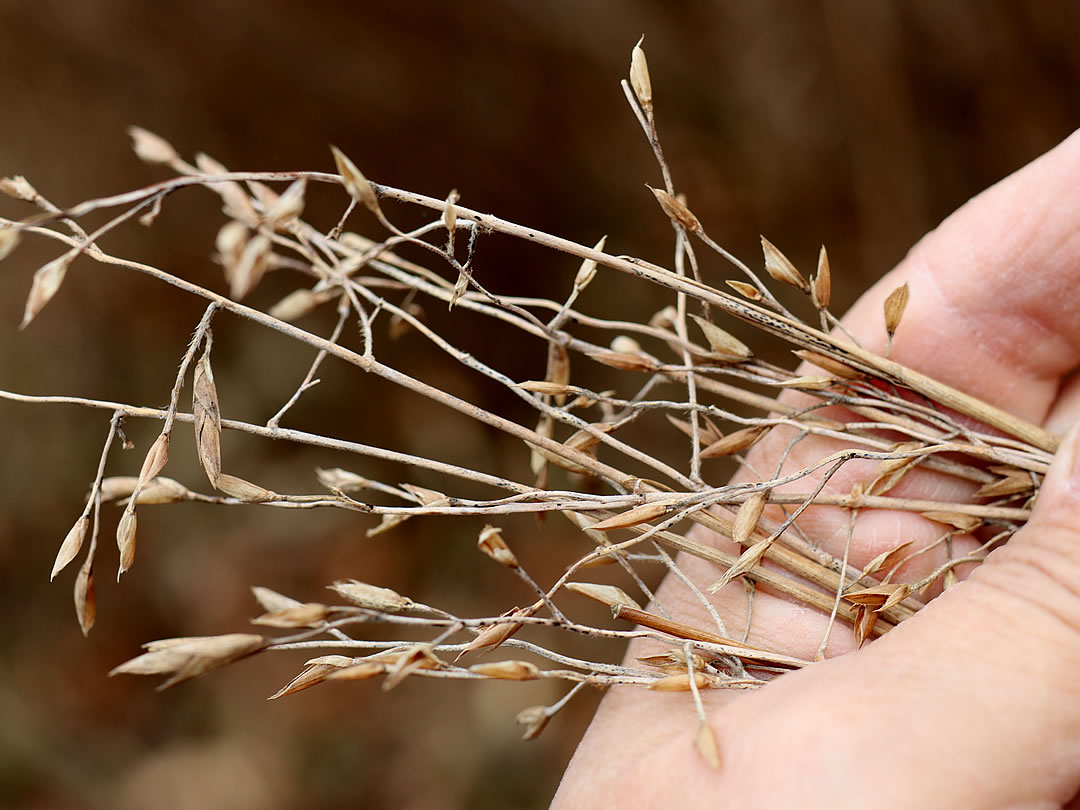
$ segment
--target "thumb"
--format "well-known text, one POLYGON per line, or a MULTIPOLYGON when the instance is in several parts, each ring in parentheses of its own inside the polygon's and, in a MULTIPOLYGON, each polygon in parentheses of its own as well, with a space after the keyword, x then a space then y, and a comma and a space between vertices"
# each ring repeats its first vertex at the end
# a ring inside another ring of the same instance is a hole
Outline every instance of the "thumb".
MULTIPOLYGON (((1060 806, 1072 799, 1080 788, 1080 425, 1076 425, 1065 438, 1044 481, 1029 523, 967 578, 869 649, 868 667, 906 673, 908 686, 896 707, 926 719, 929 733, 920 742, 924 757, 948 764, 954 785, 978 785, 979 795, 996 796, 1000 806, 1060 806)), ((924 759, 923 767, 936 767, 924 759)))

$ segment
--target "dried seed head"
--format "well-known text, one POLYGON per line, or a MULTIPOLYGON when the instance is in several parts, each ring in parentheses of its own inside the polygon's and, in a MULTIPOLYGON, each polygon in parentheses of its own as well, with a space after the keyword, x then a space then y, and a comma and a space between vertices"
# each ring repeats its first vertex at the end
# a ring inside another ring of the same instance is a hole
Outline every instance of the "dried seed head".
POLYGON ((296 606, 289 607, 265 613, 251 620, 253 624, 278 628, 291 628, 306 627, 315 628, 323 625, 329 612, 328 606, 320 603, 303 603, 296 606))
POLYGON ((775 383, 778 387, 792 388, 810 390, 824 390, 829 388, 836 382, 833 378, 821 376, 800 376, 775 383))
POLYGON ((292 322, 308 314, 326 299, 306 288, 301 288, 290 293, 280 300, 267 311, 271 317, 287 322, 292 322))
POLYGON ((574 390, 567 385, 544 381, 525 381, 514 385, 513 387, 532 392, 547 395, 559 395, 564 396, 574 390))
MULTIPOLYGON (((648 684, 648 688, 656 691, 673 692, 683 692, 690 691, 690 675, 685 672, 656 679, 648 684)), ((702 672, 693 672, 695 686, 699 689, 707 689, 716 686, 716 679, 702 672)))
POLYGON ((110 676, 118 674, 168 674, 172 676, 158 688, 164 689, 232 662, 257 651, 267 645, 263 636, 251 634, 229 634, 218 636, 167 639, 146 644, 147 652, 122 664, 111 671, 110 676))
POLYGON ((734 431, 711 444, 700 452, 702 458, 722 457, 738 453, 750 448, 764 437, 771 426, 758 425, 734 431))
POLYGON ((20 240, 20 231, 12 227, 5 228, 0 228, 0 260, 6 258, 15 248, 20 240))
POLYGON ((827 253, 825 247, 821 246, 818 260, 817 271, 811 282, 811 296, 814 306, 820 310, 828 309, 831 298, 831 271, 827 253))
POLYGON ((387 664, 377 661, 361 661, 350 666, 344 667, 328 673, 326 677, 327 680, 367 680, 387 672, 387 664))
POLYGON ((144 487, 152 479, 156 477, 167 463, 169 452, 170 433, 161 432, 146 454, 138 479, 137 489, 144 487))
POLYGON ((766 271, 773 279, 795 287, 805 292, 810 292, 810 287, 806 280, 789 259, 762 235, 761 239, 766 271))
POLYGON ((413 606, 413 601, 390 589, 376 586, 354 580, 335 582, 330 588, 347 601, 360 607, 386 613, 399 613, 413 606))
POLYGON ((382 688, 387 691, 392 689, 414 671, 422 669, 440 669, 446 665, 435 655, 431 643, 420 643, 413 646, 400 655, 395 663, 388 670, 387 677, 382 684, 382 688))
POLYGON ((860 649, 872 632, 877 622, 878 614, 871 608, 865 605, 855 605, 854 633, 857 646, 860 649))
POLYGON ((895 334, 909 299, 909 288, 906 282, 888 295, 884 305, 884 310, 886 331, 890 337, 895 334))
POLYGON ((376 193, 372 185, 354 163, 340 150, 335 146, 330 146, 339 173, 342 177, 345 189, 355 200, 377 215, 381 214, 376 193))
POLYGON ((300 217, 304 209, 307 180, 304 176, 292 183, 281 195, 273 206, 266 211, 265 218, 266 225, 276 232, 285 230, 300 217))
MULTIPOLYGON (((597 271, 597 261, 590 259, 585 259, 580 266, 574 281, 574 286, 580 291, 584 289, 592 280, 595 276, 597 271)), ((594 245, 594 250, 602 252, 605 246, 607 236, 605 235, 594 245)))
MULTIPOLYGON (((476 650, 484 650, 485 652, 495 649, 521 629, 523 622, 505 622, 487 626, 468 644, 464 647, 457 657, 458 660, 469 652, 476 650)), ((530 616, 544 604, 542 600, 527 608, 515 608, 502 614, 502 618, 530 616)))
POLYGON ((944 573, 942 585, 943 591, 948 590, 955 586, 957 582, 957 576, 954 568, 950 568, 944 573))
POLYGON ((745 574, 754 568, 761 560, 772 544, 772 540, 765 539, 757 542, 747 548, 718 581, 712 584, 707 590, 714 594, 736 578, 745 574))
POLYGON ((754 301, 759 301, 763 299, 763 294, 753 285, 745 282, 734 280, 726 280, 725 283, 730 287, 747 298, 754 301))
POLYGON ((378 525, 366 530, 365 536, 369 538, 377 536, 399 525, 409 518, 409 515, 399 514, 383 514, 378 525))
POLYGON ((640 610, 642 609, 639 603, 617 586, 591 583, 575 582, 565 583, 565 589, 575 592, 599 602, 609 607, 617 605, 625 605, 640 610))
MULTIPOLYGON (((549 383, 565 386, 569 383, 570 375, 570 361, 569 354, 566 348, 560 344, 553 342, 548 345, 547 361, 545 378, 549 383)), ((561 407, 565 402, 565 392, 556 395, 556 404, 561 407)))
MULTIPOLYGON (((274 700, 309 688, 325 681, 330 673, 336 672, 343 667, 327 663, 313 664, 309 662, 304 670, 285 686, 267 699, 274 700)), ((351 659, 344 659, 351 664, 351 659)))
POLYGON ((81 549, 90 525, 89 517, 84 514, 78 518, 65 537, 58 551, 50 576, 50 581, 74 559, 81 549))
POLYGON ((12 177, 5 177, 0 180, 0 191, 9 196, 18 199, 26 201, 33 201, 38 195, 36 190, 23 176, 17 175, 12 177))
POLYGON ((519 568, 519 563, 501 535, 501 530, 488 524, 484 527, 479 536, 477 543, 479 550, 497 562, 510 568, 519 568))
POLYGON ((210 483, 216 487, 221 474, 221 461, 220 438, 221 431, 219 403, 210 361, 212 342, 212 334, 207 330, 204 350, 196 366, 193 377, 193 406, 194 424, 198 458, 203 469, 210 483))
POLYGON ((672 506, 675 501, 669 500, 668 501, 648 503, 631 509, 619 514, 592 524, 591 528, 596 531, 610 531, 634 526, 651 521, 661 516, 665 516, 672 511, 672 506))
POLYGON ((238 500, 251 503, 267 502, 278 497, 276 493, 239 477, 228 474, 220 473, 215 487, 227 495, 238 500))
POLYGON ((981 518, 971 515, 955 512, 933 511, 922 512, 923 517, 925 517, 936 522, 949 525, 966 533, 971 532, 981 526, 983 522, 981 518))
POLYGON ((74 254, 70 252, 46 264, 36 271, 33 277, 31 289, 26 302, 23 319, 19 328, 24 330, 36 316, 59 290, 68 269, 74 258, 74 254))
POLYGON ((454 306, 461 296, 465 294, 468 289, 470 278, 469 270, 463 266, 459 272, 451 297, 448 303, 448 310, 452 310, 454 306))
POLYGON ((835 377, 843 379, 860 379, 866 377, 864 373, 830 357, 819 353, 807 350, 793 350, 793 354, 805 361, 820 368, 835 377))
POLYGON ((96 614, 96 592, 93 571, 92 560, 89 556, 80 568, 74 584, 73 593, 74 604, 77 618, 84 636, 88 635, 95 622, 96 614))
POLYGON ((601 363, 624 371, 649 372, 655 369, 657 363, 650 357, 642 353, 627 353, 601 350, 586 353, 588 357, 601 363))
POLYGON ((188 488, 173 479, 161 476, 157 476, 149 481, 139 492, 134 503, 138 505, 156 505, 181 502, 191 499, 192 493, 188 488))
POLYGON ((748 346, 723 329, 699 316, 691 315, 702 331, 706 338, 714 355, 724 362, 740 362, 750 359, 753 355, 748 346))
POLYGON ((651 82, 645 54, 643 48, 644 34, 633 48, 630 69, 630 80, 631 86, 638 101, 644 110, 647 116, 652 117, 653 99, 651 82))
POLYGON ((116 534, 116 540, 120 555, 120 561, 118 573, 118 577, 130 569, 133 563, 135 554, 137 520, 133 503, 126 508, 119 522, 116 534))
POLYGON ((532 680, 538 677, 540 673, 539 669, 532 663, 516 660, 510 660, 497 662, 476 664, 469 667, 470 671, 490 678, 506 680, 532 680))
POLYGON ((912 590, 908 583, 884 583, 844 594, 844 599, 857 605, 864 606, 877 611, 890 607, 908 596, 912 590))
POLYGON ((668 329, 674 326, 678 318, 678 311, 674 306, 668 305, 653 314, 649 321, 649 325, 655 327, 668 329))
POLYGON ((133 476, 115 476, 102 479, 100 489, 100 496, 102 501, 106 502, 129 496, 134 492, 138 479, 133 476))
POLYGON ((370 480, 356 474, 340 468, 323 469, 317 467, 316 472, 319 482, 332 491, 355 492, 365 489, 371 485, 370 480))
POLYGON ((875 557, 863 570, 861 575, 862 577, 874 575, 879 571, 889 572, 901 562, 906 556, 908 547, 911 546, 913 541, 904 541, 895 547, 875 557))
POLYGON ((610 342, 610 347, 613 352, 629 354, 642 353, 642 348, 639 342, 635 339, 626 335, 618 335, 610 342))
POLYGON ((267 612, 275 612, 298 607, 304 604, 297 600, 266 587, 258 586, 252 586, 251 590, 260 607, 267 612))
POLYGON ((551 716, 546 706, 531 706, 518 713, 515 719, 516 723, 524 728, 522 740, 531 740, 537 737, 548 723, 551 716))
POLYGON ((230 268, 238 263, 249 240, 249 229, 247 225, 240 221, 234 219, 229 221, 219 230, 215 240, 215 245, 222 263, 226 269, 227 275, 231 272, 230 268))
POLYGON ((229 284, 231 297, 235 300, 241 300, 255 288, 261 280, 269 266, 272 255, 272 242, 265 234, 258 234, 248 241, 236 262, 231 264, 226 261, 224 267, 226 280, 229 284))
POLYGON ((1018 469, 1011 469, 1003 477, 984 485, 974 493, 973 497, 979 498, 986 497, 1001 497, 1007 495, 1015 495, 1033 490, 1035 486, 1031 474, 1024 470, 1018 469))
POLYGON ((140 127, 130 126, 127 131, 133 141, 132 145, 137 157, 145 162, 153 164, 170 164, 180 160, 180 156, 171 144, 159 136, 140 127))
POLYGON ((692 233, 701 233, 703 229, 698 219, 682 201, 662 189, 647 186, 654 195, 663 210, 668 217, 692 233))
POLYGON ((456 210, 456 203, 459 199, 459 194, 457 189, 452 189, 446 199, 442 219, 444 226, 448 232, 450 244, 452 245, 456 228, 457 215, 456 210))
POLYGON ((710 724, 706 721, 701 721, 694 738, 695 746, 702 757, 709 766, 715 769, 719 769, 721 764, 720 760, 719 751, 714 732, 710 724))
POLYGON ((767 493, 762 491, 752 493, 739 507, 733 523, 732 539, 739 545, 746 545, 755 531, 767 501, 767 493))

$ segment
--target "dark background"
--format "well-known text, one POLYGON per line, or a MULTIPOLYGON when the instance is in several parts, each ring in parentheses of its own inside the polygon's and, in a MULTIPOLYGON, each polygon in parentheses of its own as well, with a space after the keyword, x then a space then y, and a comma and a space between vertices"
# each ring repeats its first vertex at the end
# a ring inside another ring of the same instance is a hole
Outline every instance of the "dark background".
MULTIPOLYGON (((342 147, 373 180, 440 197, 456 186, 464 204, 588 244, 609 233, 608 249, 668 263, 671 231, 642 183, 659 184, 658 173, 619 88, 635 40, 645 32, 662 138, 679 188, 715 238, 757 267, 762 232, 809 269, 822 242, 830 248, 839 312, 955 206, 1062 140, 1080 121, 1080 15, 1074 2, 1052 2, 657 2, 345 3, 8 0, 0 3, 0 175, 23 174, 58 205, 133 188, 164 176, 133 158, 123 129, 136 123, 169 138, 187 157, 201 149, 236 170, 331 169, 328 142, 342 147)), ((259 583, 312 601, 335 578, 353 576, 465 611, 498 612, 524 599, 519 585, 472 549, 479 522, 406 524, 396 533, 365 541, 369 520, 349 516, 186 505, 141 511, 139 559, 120 585, 112 584, 114 511, 108 509, 98 566, 99 624, 84 641, 71 614, 72 569, 46 583, 56 548, 81 507, 106 430, 105 413, 0 402, 0 611, 5 618, 0 655, 0 806, 17 808, 408 808, 545 806, 598 697, 586 696, 533 743, 519 743, 512 718, 520 708, 559 696, 544 685, 477 686, 412 680, 386 695, 373 683, 327 685, 277 703, 262 700, 299 670, 305 654, 260 657, 159 695, 149 679, 106 679, 105 674, 150 638, 241 631, 257 610, 246 588, 259 583)), ((24 333, 16 330, 33 271, 57 252, 42 240, 26 240, 1 269, 0 387, 27 393, 61 393, 162 404, 201 304, 129 274, 84 260, 75 264, 61 293, 24 333)), ((329 363, 288 424, 520 475, 525 461, 517 446, 329 363)), ((265 421, 300 380, 311 353, 243 324, 221 322, 214 363, 226 415, 265 421)), ((221 218, 213 199, 198 190, 171 199, 154 229, 132 225, 103 246, 222 290, 210 253, 221 218)), ((312 491, 312 467, 343 465, 392 482, 425 478, 356 460, 226 436, 226 467, 283 491, 312 491)), ((492 238, 477 271, 501 292, 564 295, 576 268, 573 261, 492 238)), ((508 534, 535 574, 548 577, 583 547, 555 517, 541 536, 532 522, 507 521, 508 534)), ((388 359, 496 407, 507 403, 424 349, 415 336, 387 346, 388 359)), ((602 276, 588 305, 597 311, 640 319, 667 303, 633 280, 602 276)), ((465 328, 457 342, 523 378, 542 375, 542 351, 465 328)), ((191 451, 176 440, 168 474, 200 486, 191 451)), ((112 474, 137 473, 142 449, 112 457, 112 474)), ((329 223, 344 200, 325 191, 311 210, 329 223)), ((271 277, 251 302, 267 307, 289 284, 271 277)), ((144 449, 157 428, 129 423, 130 436, 144 449)), ((4 198, 0 214, 22 217, 28 211, 4 198)), ((705 275, 718 284, 723 268, 709 257, 705 275)), ((370 220, 358 214, 351 226, 377 236, 370 220)), ((315 318, 303 325, 326 334, 330 325, 315 318)))

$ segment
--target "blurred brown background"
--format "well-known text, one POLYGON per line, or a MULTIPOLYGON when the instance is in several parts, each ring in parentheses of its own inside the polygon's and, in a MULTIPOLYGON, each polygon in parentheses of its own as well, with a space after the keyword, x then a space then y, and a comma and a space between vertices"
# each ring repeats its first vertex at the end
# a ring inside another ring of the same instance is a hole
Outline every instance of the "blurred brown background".
MULTIPOLYGON (((659 175, 619 88, 635 40, 645 32, 662 138, 678 185, 715 238, 753 264, 759 264, 758 234, 767 234, 799 265, 809 268, 822 241, 830 248, 840 311, 952 208, 1060 141, 1080 122, 1080 7, 1064 0, 860 2, 663 3, 631 0, 449 4, 190 0, 182 2, 0 1, 0 67, 3 77, 0 175, 23 174, 58 205, 131 188, 163 177, 131 156, 124 128, 136 123, 169 138, 186 156, 202 149, 234 169, 331 169, 328 142, 341 146, 373 180, 440 197, 457 186, 464 204, 589 244, 607 232, 609 249, 667 263, 671 230, 643 185, 659 175)), ((273 704, 263 700, 299 670, 305 654, 260 657, 159 695, 149 679, 105 678, 146 639, 241 631, 256 609, 246 587, 259 583, 311 601, 335 578, 354 576, 464 611, 500 611, 524 599, 519 583, 479 558, 472 545, 480 522, 410 523, 383 538, 364 540, 370 520, 340 515, 182 505, 141 510, 139 560, 119 586, 109 582, 116 558, 107 521, 98 565, 99 625, 84 641, 71 611, 72 569, 46 582, 57 545, 78 513, 106 432, 107 414, 57 406, 33 407, 0 401, 3 464, 0 494, 0 806, 16 808, 489 808, 545 806, 598 696, 585 696, 532 743, 517 742, 516 711, 560 694, 542 685, 479 687, 412 680, 386 695, 373 683, 324 686, 273 704)), ((140 278, 80 260, 59 295, 25 333, 16 330, 32 272, 57 249, 34 239, 4 263, 0 322, 0 388, 164 404, 185 342, 203 306, 140 278)), ((490 434, 330 364, 287 424, 428 454, 524 477, 525 454, 490 434)), ((311 353, 224 318, 214 348, 225 415, 265 422, 299 382, 311 353)), ((155 228, 128 227, 104 247, 222 289, 210 252, 221 218, 213 199, 197 189, 169 200, 155 228)), ((409 473, 359 461, 226 435, 226 465, 282 492, 313 490, 312 467, 340 465, 397 483, 409 473)), ((565 295, 576 267, 565 259, 493 238, 483 243, 477 273, 504 293, 565 295)), ((549 576, 583 547, 555 517, 541 537, 532 521, 507 522, 508 534, 535 574, 549 576)), ((414 336, 385 346, 388 359, 498 408, 506 400, 432 356, 414 336)), ((522 378, 542 374, 542 352, 468 329, 457 341, 522 378)), ((588 306, 637 319, 667 303, 633 280, 607 277, 588 306)), ((204 489, 189 450, 177 441, 168 473, 204 489)), ((289 286, 271 277, 251 301, 267 306, 289 286)), ((113 456, 110 473, 133 474, 142 450, 113 456)), ((344 199, 326 193, 311 213, 329 223, 344 199)), ((144 449, 155 426, 128 424, 130 436, 144 449)), ((22 217, 28 211, 4 198, 0 214, 22 217)), ((709 257, 705 275, 716 284, 723 269, 709 257)), ((326 334, 330 324, 315 318, 303 325, 326 334)))

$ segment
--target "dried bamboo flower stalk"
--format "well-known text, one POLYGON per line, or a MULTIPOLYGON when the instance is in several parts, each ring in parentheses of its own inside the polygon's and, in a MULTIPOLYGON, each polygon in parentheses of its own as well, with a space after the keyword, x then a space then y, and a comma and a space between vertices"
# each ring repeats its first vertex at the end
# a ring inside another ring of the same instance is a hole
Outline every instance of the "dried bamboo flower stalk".
MULTIPOLYGON (((337 599, 296 598, 262 587, 252 589, 262 613, 254 623, 279 630, 276 640, 248 633, 157 642, 114 671, 167 676, 167 686, 265 650, 312 648, 342 652, 313 658, 273 699, 329 681, 384 678, 388 690, 413 675, 449 680, 562 680, 574 687, 554 705, 529 707, 517 716, 526 738, 535 737, 581 685, 623 685, 691 692, 698 710, 697 751, 714 768, 721 759, 697 691, 708 688, 750 688, 808 662, 732 639, 700 583, 690 579, 673 552, 684 552, 715 567, 714 591, 737 578, 814 608, 850 624, 860 645, 920 611, 918 595, 935 582, 956 583, 955 566, 978 561, 1023 526, 1059 438, 832 334, 831 271, 824 246, 809 282, 769 240, 761 239, 768 276, 802 291, 820 331, 784 308, 752 270, 714 243, 676 189, 658 141, 648 67, 639 41, 624 90, 657 158, 664 184, 652 192, 677 231, 675 269, 606 252, 606 237, 590 248, 462 206, 455 191, 442 200, 371 183, 339 149, 331 148, 340 178, 319 172, 235 173, 202 153, 189 165, 164 139, 133 128, 133 144, 141 159, 171 168, 178 176, 149 187, 60 210, 20 177, 0 179, 0 190, 45 212, 19 222, 0 218, 0 259, 22 238, 41 233, 62 243, 66 252, 35 272, 23 319, 25 327, 60 290, 68 267, 77 256, 112 265, 136 267, 103 251, 98 240, 131 218, 151 226, 166 199, 186 187, 205 187, 220 200, 225 219, 209 251, 224 270, 223 293, 141 264, 139 271, 212 303, 185 353, 168 410, 77 398, 33 398, 0 390, 0 397, 33 402, 74 401, 120 418, 165 420, 137 475, 105 475, 108 442, 85 508, 62 543, 51 571, 54 577, 89 545, 72 593, 79 624, 88 633, 96 613, 93 567, 100 503, 118 500, 123 508, 117 530, 121 573, 134 562, 137 506, 191 501, 232 507, 341 508, 367 521, 367 536, 379 535, 418 515, 477 519, 478 549, 508 568, 540 599, 529 605, 466 618, 354 579, 328 585, 337 599), (528 454, 530 481, 519 481, 499 466, 469 468, 394 450, 280 427, 279 418, 316 383, 315 370, 326 355, 502 432, 528 454), (217 308, 314 349, 318 357, 284 407, 264 425, 222 419, 211 362, 210 317, 217 308), (813 505, 839 510, 902 509, 940 524, 941 543, 984 526, 995 534, 968 558, 952 557, 918 581, 906 581, 912 543, 904 537, 859 570, 818 547, 802 512, 813 505), (221 432, 227 428, 356 456, 346 466, 317 469, 317 494, 281 494, 222 470, 221 432), (491 231, 554 249, 578 265, 564 300, 507 296, 472 276, 475 242, 491 231), (382 328, 393 339, 408 331, 448 362, 503 388, 524 411, 509 419, 383 363, 382 328), (533 577, 494 526, 504 514, 566 514, 590 546, 556 578, 533 577), (454 308, 453 324, 497 323, 520 334, 540 379, 517 383, 480 353, 469 354, 422 315, 440 303, 454 308), (581 304, 619 276, 598 274, 600 265, 654 285, 659 310, 644 323, 591 316, 581 304), (776 426, 793 436, 783 472, 755 474, 755 485, 718 483, 709 459, 743 454, 776 426), (672 647, 669 652, 616 666, 601 654, 578 659, 553 642, 567 632, 600 640, 646 636, 672 647), (174 421, 192 421, 199 463, 215 492, 205 495, 164 476, 174 421), (662 564, 712 613, 711 624, 698 627, 668 616, 646 569, 662 564), (727 315, 783 341, 822 374, 791 372, 753 358, 752 345, 726 331, 727 315), (924 468, 978 486, 973 504, 899 497, 892 490, 924 468), (706 284, 686 232, 745 273, 750 280, 725 282, 738 297, 706 284), (317 182, 341 182, 351 198, 335 225, 318 225, 305 197, 317 182), (670 462, 634 432, 665 422, 675 426, 682 462, 670 462), (430 213, 412 232, 396 228, 379 206, 384 197, 430 213), (842 494, 816 485, 854 460, 875 472, 842 494), (334 300, 338 325, 328 339, 293 324, 334 300), (258 284, 272 268, 277 279, 295 273, 297 288, 263 309, 258 284), (578 594, 610 607, 614 620, 585 624, 572 618, 578 594), (736 540, 738 556, 681 531, 684 519, 736 540), (345 221, 359 204, 375 215, 378 234, 344 233, 345 221), (795 447, 812 434, 844 449, 810 462, 795 447), (458 664, 462 656, 501 648, 535 659, 458 664), (376 479, 367 459, 400 465, 406 472, 388 484, 376 479), (113 208, 121 213, 93 233, 82 231, 82 217, 113 208), (181 413, 176 398, 193 361, 192 414, 181 413), (617 384, 593 384, 597 369, 574 354, 623 372, 617 384), (338 342, 348 321, 359 324, 362 353, 338 342), (601 565, 614 585, 576 581, 584 569, 601 565), (434 257, 433 265, 404 260, 399 247, 434 257), (366 636, 374 622, 395 635, 366 636)), ((909 295, 903 286, 885 304, 889 348, 909 295)))

